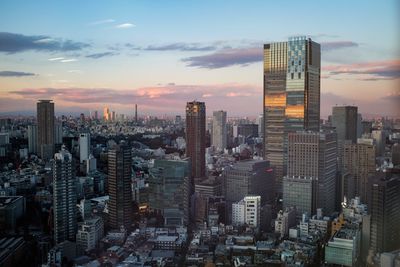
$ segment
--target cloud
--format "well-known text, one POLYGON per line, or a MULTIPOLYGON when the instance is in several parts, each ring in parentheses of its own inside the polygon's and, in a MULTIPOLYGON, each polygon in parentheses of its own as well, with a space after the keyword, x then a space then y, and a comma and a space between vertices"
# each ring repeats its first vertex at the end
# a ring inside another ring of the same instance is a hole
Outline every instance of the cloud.
POLYGON ((131 27, 135 27, 137 26, 131 23, 124 23, 122 24, 117 25, 114 27, 120 29, 133 28, 131 27))
POLYGON ((75 62, 79 60, 75 59, 63 59, 61 60, 60 61, 60 62, 64 63, 75 62))
POLYGON ((47 60, 52 61, 59 61, 64 59, 64 57, 57 57, 55 58, 50 58, 47 60))
POLYGON ((34 76, 37 74, 28 72, 11 71, 0 71, 0 77, 17 77, 30 76, 34 76))
POLYGON ((362 80, 370 80, 395 79, 400 78, 400 59, 392 60, 370 62, 349 64, 337 65, 332 65, 323 67, 322 70, 328 73, 329 76, 336 75, 346 74, 351 75, 367 75, 366 77, 364 76, 361 77, 362 80))
POLYGON ((322 51, 329 51, 341 49, 346 48, 354 47, 358 47, 359 45, 358 43, 350 41, 337 41, 333 42, 320 42, 322 51))
POLYGON ((89 25, 99 25, 111 23, 115 22, 115 20, 113 19, 107 19, 103 20, 96 21, 89 23, 89 25))
POLYGON ((210 45, 203 45, 199 43, 170 43, 172 44, 160 45, 151 45, 144 48, 141 50, 156 51, 211 51, 216 49, 216 46, 210 45))
POLYGON ((182 61, 187 62, 187 65, 193 67, 206 68, 211 69, 222 68, 237 65, 241 66, 245 66, 252 63, 259 62, 263 61, 263 50, 262 46, 258 47, 240 48, 230 49, 226 49, 207 55, 190 57, 182 59, 182 61))
POLYGON ((0 52, 11 53, 15 53, 27 51, 32 50, 39 51, 56 52, 61 51, 63 52, 80 50, 90 46, 89 44, 81 42, 76 42, 71 40, 65 39, 54 39, 48 36, 42 35, 31 35, 31 36, 20 34, 5 32, 0 32, 0 52))
POLYGON ((98 59, 103 57, 112 56, 118 55, 120 53, 110 52, 105 52, 101 53, 97 53, 86 55, 87 58, 98 59))

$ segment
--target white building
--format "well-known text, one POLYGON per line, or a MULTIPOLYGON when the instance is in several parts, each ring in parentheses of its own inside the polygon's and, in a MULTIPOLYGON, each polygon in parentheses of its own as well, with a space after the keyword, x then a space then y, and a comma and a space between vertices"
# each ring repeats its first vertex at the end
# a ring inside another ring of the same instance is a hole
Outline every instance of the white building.
POLYGON ((260 225, 261 196, 247 196, 239 202, 232 204, 232 225, 241 225, 245 224, 252 227, 259 227, 260 225))
POLYGON ((94 157, 91 153, 86 161, 86 173, 88 174, 94 171, 96 171, 97 167, 97 161, 95 157, 94 157))
POLYGON ((226 111, 214 111, 213 114, 213 121, 212 130, 213 128, 212 135, 212 144, 216 149, 218 151, 223 151, 227 146, 227 134, 226 123, 227 115, 226 111))
POLYGON ((83 162, 88 160, 90 151, 90 134, 88 133, 81 133, 79 137, 79 143, 80 159, 80 163, 84 163, 83 162))
POLYGON ((103 238, 104 230, 104 225, 102 219, 99 217, 92 217, 94 218, 87 219, 83 222, 78 224, 78 231, 76 235, 76 241, 78 249, 82 251, 81 252, 90 250, 95 249, 99 242, 103 238))
POLYGON ((296 222, 296 210, 292 208, 288 208, 284 211, 279 211, 277 218, 275 221, 275 231, 276 233, 280 233, 281 237, 288 236, 289 232, 289 228, 295 226, 296 222))

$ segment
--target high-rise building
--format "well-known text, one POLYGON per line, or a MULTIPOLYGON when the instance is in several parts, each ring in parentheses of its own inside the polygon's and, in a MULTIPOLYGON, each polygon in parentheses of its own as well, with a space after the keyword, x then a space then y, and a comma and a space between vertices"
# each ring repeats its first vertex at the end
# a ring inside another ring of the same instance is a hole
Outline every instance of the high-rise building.
POLYGON ((334 106, 332 109, 332 126, 336 128, 338 142, 343 143, 347 140, 351 140, 352 143, 357 143, 357 139, 358 111, 357 106, 334 106))
POLYGON ((99 242, 104 234, 104 227, 103 220, 99 217, 93 217, 84 220, 84 221, 78 224, 78 229, 76 237, 76 240, 78 251, 82 253, 87 252, 96 248, 99 242))
POLYGON ((190 163, 188 159, 186 160, 154 160, 154 166, 149 171, 149 185, 148 189, 149 193, 149 206, 151 210, 159 210, 165 217, 165 212, 168 208, 169 214, 172 214, 171 209, 175 209, 174 218, 165 218, 168 225, 187 225, 189 222, 189 207, 190 185, 190 163))
POLYGON ((118 145, 108 151, 108 183, 109 201, 108 205, 109 213, 109 225, 111 229, 118 229, 122 226, 129 230, 132 223, 133 214, 132 205, 132 195, 131 182, 132 168, 131 164, 132 160, 130 148, 124 145, 118 145))
POLYGON ((59 145, 63 143, 63 139, 62 141, 63 136, 63 132, 62 123, 60 122, 55 122, 55 130, 54 128, 55 137, 54 142, 59 145))
POLYGON ((108 107, 104 107, 103 114, 103 120, 105 121, 109 121, 111 118, 110 111, 108 107))
POLYGON ((227 140, 226 121, 227 115, 226 111, 214 111, 213 114, 213 125, 212 130, 213 128, 212 141, 212 145, 219 151, 223 151, 227 146, 227 140))
POLYGON ((263 137, 264 131, 264 121, 263 114, 260 114, 257 119, 258 129, 258 137, 263 137))
POLYGON ((37 140, 38 142, 37 133, 37 125, 28 125, 27 133, 28 135, 28 149, 29 153, 32 153, 36 154, 37 152, 37 140))
MULTIPOLYGON (((367 142, 357 143, 358 144, 345 143, 343 150, 343 161, 342 163, 344 172, 349 173, 354 180, 352 182, 354 190, 353 192, 344 192, 344 195, 348 198, 354 198, 355 196, 359 196, 363 202, 367 202, 369 184, 368 186, 368 179, 369 175, 375 173, 375 147, 372 142, 368 143, 367 142)), ((363 141, 359 139, 359 142, 363 141)))
POLYGON ((79 136, 79 145, 80 159, 80 163, 84 163, 83 162, 88 160, 90 152, 90 133, 81 133, 79 136))
POLYGON ((98 120, 98 112, 99 111, 95 110, 94 115, 94 119, 97 120, 98 120))
POLYGON ((234 137, 238 137, 240 135, 246 137, 250 136, 255 137, 259 136, 258 135, 258 125, 256 124, 250 124, 246 123, 248 124, 242 124, 234 125, 233 128, 233 135, 234 137))
POLYGON ((316 178, 310 177, 291 177, 285 176, 283 179, 283 207, 295 207, 298 217, 306 212, 309 215, 315 214, 316 208, 316 196, 317 182, 316 178))
POLYGON ((53 157, 54 153, 55 135, 54 112, 54 103, 50 100, 40 100, 37 104, 37 138, 38 136, 37 144, 38 148, 39 156, 44 159, 49 159, 53 157))
POLYGON ((269 203, 273 200, 274 196, 273 191, 274 178, 274 170, 270 165, 268 161, 262 160, 244 160, 236 163, 232 166, 226 167, 222 173, 223 183, 222 189, 226 200, 227 214, 231 214, 232 203, 237 202, 249 195, 256 195, 261 196, 262 205, 269 203))
POLYGON ((398 174, 386 173, 377 173, 375 177, 371 179, 371 197, 369 209, 371 214, 370 243, 370 247, 374 252, 378 253, 396 250, 400 245, 400 178, 398 174))
POLYGON ((255 227, 256 228, 260 226, 260 222, 261 200, 261 196, 246 196, 241 201, 232 204, 232 224, 235 225, 241 226, 245 224, 251 227, 255 227))
POLYGON ((54 226, 54 240, 56 244, 60 243, 67 240, 75 240, 75 238, 77 227, 77 196, 75 172, 72 155, 63 147, 62 150, 54 155, 53 170, 53 198, 54 226))
POLYGON ((206 133, 205 124, 206 111, 205 102, 200 102, 194 101, 192 102, 188 102, 186 106, 186 154, 191 160, 191 171, 192 183, 193 185, 195 180, 201 179, 206 176, 205 167, 206 167, 205 162, 205 131, 206 133))
MULTIPOLYGON (((309 205, 315 208, 322 208, 326 214, 332 213, 335 209, 336 182, 337 168, 337 152, 336 133, 333 131, 322 131, 318 132, 304 131, 300 131, 295 133, 289 133, 288 138, 288 154, 287 177, 292 178, 300 177, 310 180, 310 185, 314 184, 311 180, 315 180, 316 187, 311 191, 316 195, 311 198, 315 200, 315 205, 309 205)), ((286 187, 287 190, 293 190, 297 187, 286 187)), ((302 180, 302 184, 306 183, 302 180)), ((312 210, 313 214, 316 211, 312 210)))
POLYGON ((287 156, 287 133, 302 130, 319 130, 320 116, 320 72, 321 58, 320 45, 304 37, 292 37, 286 42, 264 44, 264 103, 263 107, 264 123, 264 159, 269 160, 271 164, 276 170, 276 193, 282 192, 282 181, 283 177, 286 173, 287 156))

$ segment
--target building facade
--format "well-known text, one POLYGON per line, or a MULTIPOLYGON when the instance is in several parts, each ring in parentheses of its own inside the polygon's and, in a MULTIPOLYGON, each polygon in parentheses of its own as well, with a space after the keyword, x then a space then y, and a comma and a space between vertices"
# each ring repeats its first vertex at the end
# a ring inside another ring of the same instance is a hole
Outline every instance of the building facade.
POLYGON ((88 160, 89 159, 90 149, 90 133, 81 133, 79 136, 79 145, 80 159, 80 163, 84 163, 83 162, 88 160))
POLYGON ((77 229, 77 191, 76 186, 75 170, 72 155, 66 150, 63 147, 62 150, 54 155, 53 170, 53 201, 54 223, 54 238, 56 245, 67 240, 71 241, 75 240, 75 237, 77 229))
POLYGON ((54 156, 55 134, 54 109, 54 103, 50 100, 40 100, 37 104, 37 144, 39 156, 44 159, 50 159, 54 156))
POLYGON ((305 129, 310 130, 319 130, 320 114, 320 72, 321 58, 320 45, 304 37, 291 37, 288 42, 283 42, 264 44, 264 98, 263 102, 264 128, 264 159, 269 160, 276 169, 276 193, 282 193, 282 180, 286 172, 287 159, 286 155, 287 151, 287 133, 305 129))
POLYGON ((109 215, 109 225, 111 229, 120 229, 121 225, 125 227, 125 229, 129 229, 132 222, 133 215, 132 202, 132 191, 131 187, 132 165, 131 149, 124 145, 119 145, 108 151, 108 189, 110 198, 108 203, 109 215))
POLYGON ((204 102, 192 101, 194 102, 188 102, 186 106, 186 154, 191 160, 191 172, 192 184, 194 184, 194 180, 201 179, 206 176, 205 151, 205 135, 206 131, 205 127, 206 119, 206 107, 204 102))
POLYGON ((223 151, 227 146, 227 134, 226 125, 227 115, 226 111, 214 111, 213 114, 213 125, 212 130, 213 128, 212 137, 212 144, 216 149, 218 151, 223 151))
POLYGON ((344 141, 349 140, 353 143, 357 143, 358 108, 355 106, 334 106, 332 109, 332 126, 336 128, 338 143, 344 143, 344 141))

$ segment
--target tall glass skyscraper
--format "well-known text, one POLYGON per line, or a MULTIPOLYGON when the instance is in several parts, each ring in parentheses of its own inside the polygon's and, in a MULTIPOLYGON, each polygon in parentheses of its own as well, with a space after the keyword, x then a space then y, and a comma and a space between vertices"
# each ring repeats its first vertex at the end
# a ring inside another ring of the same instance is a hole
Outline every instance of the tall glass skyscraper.
POLYGON ((294 132, 300 130, 319 130, 320 108, 320 45, 305 37, 292 37, 286 42, 264 44, 264 158, 270 161, 271 165, 275 167, 276 173, 276 193, 282 193, 282 178, 286 174, 287 156, 287 137, 289 132, 294 132))

